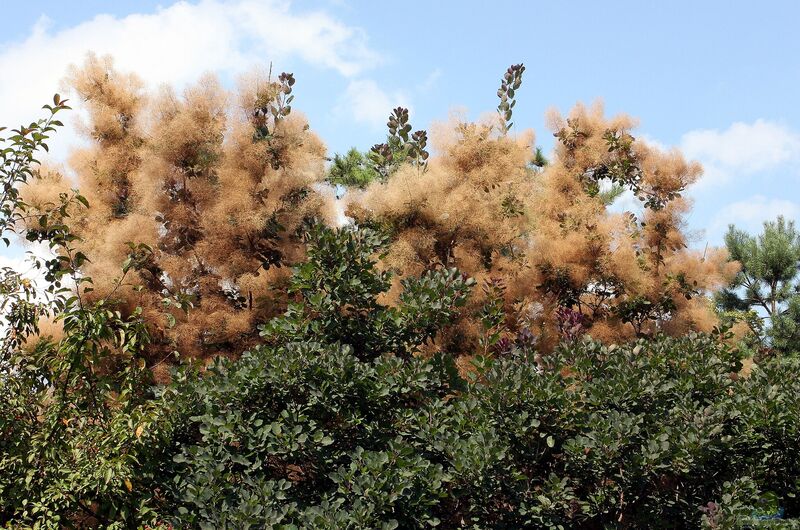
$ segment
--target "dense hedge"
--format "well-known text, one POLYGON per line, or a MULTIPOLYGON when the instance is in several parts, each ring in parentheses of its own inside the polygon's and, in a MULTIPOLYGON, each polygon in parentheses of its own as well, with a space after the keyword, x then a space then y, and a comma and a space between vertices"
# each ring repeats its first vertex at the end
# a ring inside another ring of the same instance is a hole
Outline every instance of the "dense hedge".
POLYGON ((194 413, 174 461, 174 482, 166 486, 178 504, 177 522, 204 527, 422 528, 438 525, 445 528, 602 527, 692 528, 705 517, 710 524, 751 513, 762 498, 796 516, 800 506, 794 494, 799 484, 800 366, 793 362, 771 362, 754 370, 749 378, 736 378, 737 356, 710 337, 700 336, 633 344, 611 350, 591 341, 563 348, 549 366, 539 368, 524 351, 483 363, 462 391, 442 361, 383 357, 367 362, 357 359, 350 349, 297 344, 253 351, 236 363, 220 363, 211 376, 191 385, 194 413))

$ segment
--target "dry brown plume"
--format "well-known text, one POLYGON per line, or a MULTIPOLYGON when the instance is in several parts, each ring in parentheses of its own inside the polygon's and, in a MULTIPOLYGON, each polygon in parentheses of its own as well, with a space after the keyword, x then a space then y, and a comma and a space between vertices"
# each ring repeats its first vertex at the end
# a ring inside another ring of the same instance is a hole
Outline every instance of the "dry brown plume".
MULTIPOLYGON (((403 163, 361 192, 348 193, 348 212, 358 223, 380 226, 394 236, 383 266, 395 270, 397 280, 435 267, 457 267, 489 287, 477 291, 457 326, 437 346, 456 353, 476 352, 486 331, 479 316, 484 305, 499 292, 506 315, 501 332, 506 345, 522 336, 536 338, 543 349, 578 331, 611 342, 662 331, 671 334, 710 329, 717 320, 705 294, 726 283, 736 271, 723 250, 694 251, 688 248, 684 220, 690 206, 681 193, 702 174, 699 164, 687 162, 678 151, 664 152, 634 137, 635 120, 623 115, 607 118, 601 105, 577 105, 566 117, 553 112, 547 118, 558 141, 550 162, 543 166, 536 160, 534 132, 509 132, 510 105, 506 98, 502 114, 473 124, 456 118, 433 127, 431 138, 437 154, 423 163, 403 163), (600 190, 611 184, 633 191, 645 205, 642 215, 611 212, 600 190)), ((111 295, 126 311, 141 306, 155 336, 154 356, 174 352, 193 357, 238 353, 254 339, 256 325, 284 309, 289 265, 303 259, 302 229, 313 221, 333 222, 331 200, 318 188, 325 175, 325 147, 301 115, 291 111, 293 76, 250 75, 232 95, 209 75, 179 95, 166 88, 152 95, 135 76, 117 73, 109 59, 90 56, 82 67, 73 69, 69 81, 89 113, 83 130, 91 145, 74 153, 69 164, 92 208, 78 211, 69 220, 90 260, 83 271, 94 279, 93 299, 111 295), (132 256, 129 242, 146 244, 150 251, 134 248, 137 267, 121 288, 116 283, 120 263, 132 256), (178 306, 188 299, 195 307, 186 314, 178 306)), ((73 184, 57 170, 45 170, 23 192, 31 205, 45 204, 73 184)), ((519 87, 524 66, 515 64, 504 89, 519 87)))
POLYGON ((255 336, 257 323, 283 310, 288 266, 303 258, 302 228, 315 220, 328 221, 333 214, 327 197, 314 187, 324 178, 325 147, 298 112, 290 113, 292 76, 284 74, 277 79, 256 73, 242 80, 236 95, 225 90, 209 75, 179 95, 166 87, 156 94, 146 93, 137 77, 117 72, 109 58, 88 57, 84 65, 72 70, 69 81, 90 116, 82 130, 91 143, 71 155, 70 166, 77 176, 77 184, 56 172, 46 171, 23 192, 31 204, 44 203, 63 189, 76 185, 92 204, 88 210, 78 211, 68 222, 82 241, 81 248, 91 260, 82 271, 93 278, 92 300, 110 295, 127 310, 142 306, 155 340, 154 355, 175 352, 193 357, 240 352, 255 336), (116 284, 121 265, 131 254, 129 242, 146 244, 153 252, 137 250, 138 267, 120 288, 116 284), (177 307, 184 301, 192 302, 193 309, 187 313, 177 307))
MULTIPOLYGON (((431 138, 439 150, 425 170, 408 164, 353 198, 348 211, 360 222, 388 226, 395 236, 386 265, 404 276, 439 266, 455 266, 480 280, 502 288, 505 303, 507 339, 530 331, 546 346, 563 337, 558 308, 576 313, 581 329, 602 340, 617 341, 658 331, 677 334, 692 330, 709 331, 717 320, 704 294, 724 284, 735 272, 735 265, 727 263, 725 251, 714 249, 703 254, 688 249, 683 220, 690 204, 680 194, 702 174, 699 164, 686 162, 678 151, 663 152, 631 136, 635 121, 624 115, 606 119, 600 104, 588 108, 578 104, 566 118, 554 113, 548 118, 559 141, 550 163, 543 168, 534 167, 534 136, 531 130, 512 135, 490 120, 483 123, 452 122, 435 129, 431 138), (641 219, 629 212, 622 214, 610 212, 599 191, 610 181, 635 191, 646 205, 641 219)), ((463 351, 475 351, 483 330, 477 318, 483 300, 479 292, 448 347, 463 351)))

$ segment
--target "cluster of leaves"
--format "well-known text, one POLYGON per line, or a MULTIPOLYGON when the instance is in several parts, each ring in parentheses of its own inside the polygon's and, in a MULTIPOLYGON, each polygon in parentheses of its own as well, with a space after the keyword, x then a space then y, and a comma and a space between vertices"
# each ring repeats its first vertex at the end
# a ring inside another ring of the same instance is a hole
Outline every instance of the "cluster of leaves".
POLYGON ((270 147, 270 152, 272 156, 272 169, 280 169, 282 162, 280 149, 272 146, 272 141, 275 137, 280 122, 288 117, 291 112, 291 102, 295 99, 291 89, 295 83, 295 79, 292 73, 282 72, 276 81, 268 80, 266 87, 259 90, 255 106, 251 111, 250 119, 254 129, 253 142, 266 141, 270 147))
MULTIPOLYGON (((392 111, 387 122, 389 133, 386 142, 374 145, 366 155, 353 148, 345 155, 335 154, 327 179, 331 183, 349 187, 364 188, 373 181, 385 179, 404 162, 411 163, 425 171, 430 154, 427 149, 428 138, 425 129, 412 132, 412 127, 409 122, 409 110, 398 106, 392 111)), ((515 93, 520 88, 525 67, 522 63, 508 67, 497 93, 500 100, 497 111, 501 119, 501 131, 505 135, 513 124, 511 118, 513 109, 516 104, 515 93)), ((548 162, 541 149, 537 147, 534 159, 531 163, 533 168, 543 168, 548 162)))
POLYGON ((372 164, 373 168, 382 179, 386 179, 398 167, 404 163, 410 163, 418 167, 423 171, 427 168, 427 163, 429 156, 427 149, 427 133, 424 129, 412 132, 412 127, 409 121, 409 110, 400 106, 392 110, 387 123, 389 132, 386 143, 374 145, 370 150, 368 156, 372 164))
MULTIPOLYGON (((26 210, 26 206, 20 197, 19 187, 31 179, 38 164, 37 151, 41 150, 50 151, 46 142, 57 127, 63 126, 62 122, 54 117, 58 112, 71 109, 65 100, 57 93, 53 98, 53 103, 42 106, 50 113, 48 117, 11 131, 12 135, 6 138, 0 138, 0 162, 0 184, 2 191, 0 198, 0 233, 3 237, 2 241, 8 246, 10 242, 6 233, 15 230, 15 224, 21 220, 26 210)), ((0 132, 6 131, 7 127, 0 127, 0 132)))
POLYGON ((0 519, 32 524, 38 522, 43 528, 58 528, 102 523, 146 520, 148 512, 140 495, 132 495, 133 483, 152 477, 139 463, 152 461, 139 457, 149 449, 140 429, 160 412, 152 406, 151 373, 139 356, 148 341, 141 319, 125 318, 110 308, 97 304, 91 307, 69 306, 63 316, 64 338, 57 342, 41 341, 32 354, 14 363, 14 374, 5 374, 0 389, 0 495, 3 507, 0 511, 0 519))
MULTIPOLYGON (((470 283, 447 270, 408 285, 399 308, 382 307, 376 300, 387 287, 386 275, 376 269, 375 257, 385 240, 373 231, 316 229, 310 235, 309 262, 297 268, 292 289, 300 300, 262 330, 267 344, 244 354, 239 360, 219 360, 203 374, 181 369, 153 403, 160 416, 130 426, 152 446, 127 454, 141 467, 132 470, 129 497, 141 503, 142 520, 166 520, 177 527, 202 528, 592 528, 605 527, 642 528, 734 528, 757 523, 753 514, 797 516, 800 456, 794 448, 800 422, 800 362, 777 359, 754 368, 749 377, 739 377, 743 352, 725 345, 726 336, 692 335, 607 346, 591 341, 571 341, 543 360, 529 348, 513 346, 503 357, 476 357, 467 379, 462 379, 446 357, 408 356, 446 322, 438 313, 462 302, 470 283)), ((104 505, 108 499, 96 499, 92 506, 104 505)), ((119 493, 129 490, 123 479, 119 493)))
POLYGON ((452 317, 453 309, 462 304, 472 283, 454 271, 441 270, 404 284, 405 290, 398 307, 383 307, 375 299, 388 288, 387 274, 375 270, 375 255, 386 239, 371 231, 317 229, 310 232, 309 262, 297 268, 291 289, 303 299, 261 330, 268 344, 245 354, 239 361, 219 361, 204 379, 183 378, 184 384, 176 393, 192 413, 180 452, 174 456, 174 482, 169 485, 181 524, 211 528, 231 527, 322 528, 396 528, 398 524, 381 515, 400 499, 414 508, 401 516, 404 527, 434 520, 427 510, 436 500, 425 495, 426 485, 441 480, 441 468, 424 461, 391 425, 394 419, 420 403, 432 392, 441 396, 447 390, 442 369, 409 356, 452 317))
POLYGON ((454 269, 443 269, 427 272, 420 277, 404 279, 398 305, 391 307, 378 303, 378 296, 388 291, 391 285, 391 274, 387 271, 376 271, 377 259, 387 244, 388 237, 370 229, 342 229, 337 231, 316 225, 308 234, 308 260, 296 268, 288 292, 299 296, 300 301, 289 305, 286 315, 267 324, 260 334, 273 343, 312 341, 347 344, 358 358, 367 360, 386 354, 407 358, 447 323, 455 318, 458 308, 462 307, 474 282, 454 269))
POLYGON ((511 121, 514 108, 516 104, 515 93, 520 88, 522 81, 522 76, 525 70, 524 64, 520 63, 521 64, 511 65, 504 74, 500 87, 497 92, 500 102, 498 105, 497 110, 501 120, 501 127, 503 134, 507 133, 513 125, 511 121))
POLYGON ((484 281, 482 288, 485 297, 485 301, 481 308, 480 314, 480 318, 484 333, 480 339, 479 343, 482 348, 484 356, 488 354, 501 343, 502 334, 506 317, 504 309, 504 297, 506 290, 505 282, 500 278, 489 278, 484 281))
POLYGON ((585 316, 581 313, 570 308, 562 306, 557 309, 556 314, 556 318, 561 338, 565 341, 570 342, 574 342, 584 334, 584 326, 585 316))
MULTIPOLYGON (((23 234, 28 241, 46 243, 52 248, 68 245, 73 239, 63 222, 68 215, 67 210, 71 204, 87 205, 86 199, 75 191, 70 194, 61 193, 57 204, 49 204, 45 211, 33 212, 20 196, 20 187, 33 178, 38 164, 37 151, 48 150, 47 141, 51 134, 63 124, 54 116, 59 112, 70 108, 65 100, 56 94, 53 99, 53 104, 43 106, 49 113, 48 117, 11 131, 13 135, 0 139, 0 240, 6 247, 10 247, 12 234, 32 218, 36 219, 35 228, 23 234)), ((85 261, 85 256, 79 254, 50 259, 32 257, 32 268, 46 271, 45 279, 48 283, 41 291, 46 300, 37 300, 35 287, 31 281, 10 268, 0 269, 0 316, 8 327, 5 337, 0 339, 0 366, 7 365, 9 357, 26 335, 37 330, 37 318, 39 314, 58 309, 61 297, 67 290, 62 285, 61 280, 70 266, 85 261)), ((0 133, 6 128, 0 126, 0 133)))
POLYGON ((254 140, 269 140, 273 137, 277 123, 289 115, 291 111, 291 102, 293 101, 292 88, 296 81, 293 74, 284 72, 279 75, 277 81, 268 81, 267 87, 261 90, 251 117, 255 129, 254 134, 254 140))

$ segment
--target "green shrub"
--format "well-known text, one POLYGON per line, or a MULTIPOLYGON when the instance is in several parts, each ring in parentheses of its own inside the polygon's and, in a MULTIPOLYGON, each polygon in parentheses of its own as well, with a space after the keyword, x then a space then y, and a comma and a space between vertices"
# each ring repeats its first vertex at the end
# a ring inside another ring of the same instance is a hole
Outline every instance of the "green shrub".
POLYGON ((435 524, 445 528, 592 528, 611 526, 638 528, 693 528, 704 519, 709 527, 733 527, 756 511, 760 501, 771 496, 790 516, 798 514, 797 491, 800 463, 797 449, 800 371, 795 363, 776 363, 755 369, 749 379, 735 379, 736 356, 712 337, 694 336, 681 339, 663 339, 611 349, 589 341, 561 351, 548 367, 539 368, 524 351, 493 361, 483 360, 464 392, 454 389, 443 361, 383 356, 364 362, 348 347, 293 345, 250 352, 237 363, 219 363, 210 376, 190 385, 201 410, 191 420, 192 434, 175 458, 173 493, 181 508, 174 514, 178 523, 208 528, 231 527, 422 528, 435 524), (711 503, 716 507, 710 514, 700 511, 711 503), (732 484, 749 486, 732 494, 732 484))

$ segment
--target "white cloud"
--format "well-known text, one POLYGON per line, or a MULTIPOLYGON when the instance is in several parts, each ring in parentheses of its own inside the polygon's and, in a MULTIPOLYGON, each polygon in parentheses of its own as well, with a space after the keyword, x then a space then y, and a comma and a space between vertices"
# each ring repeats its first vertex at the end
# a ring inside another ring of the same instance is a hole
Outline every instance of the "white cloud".
POLYGON ((778 167, 785 164, 800 160, 800 135, 780 124, 760 119, 750 124, 739 122, 733 124, 725 130, 702 130, 690 131, 682 136, 680 148, 686 157, 701 162, 705 170, 703 178, 696 184, 696 189, 701 190, 730 182, 736 179, 778 167))
POLYGON ((724 131, 712 130, 703 130, 691 131, 682 137, 682 148, 688 156, 710 161, 748 173, 755 172, 789 161, 800 155, 800 136, 782 125, 760 119, 751 124, 736 122, 724 131))
POLYGON ((374 80, 363 79, 351 81, 341 99, 334 112, 338 115, 348 115, 356 121, 367 125, 377 130, 384 128, 391 110, 399 105, 410 109, 409 99, 402 90, 389 93, 380 88, 374 80))
POLYGON ((729 224, 733 224, 738 228, 753 234, 760 233, 764 221, 773 220, 780 215, 792 219, 800 217, 800 204, 787 200, 782 199, 768 198, 762 195, 755 195, 746 200, 735 202, 726 206, 717 213, 708 231, 709 239, 713 242, 721 242, 724 234, 727 230, 729 224))
POLYGON ((39 116, 41 105, 50 100, 70 64, 80 63, 89 50, 101 55, 111 54, 121 70, 134 71, 152 86, 167 83, 180 86, 209 70, 223 74, 239 73, 252 65, 275 61, 277 68, 289 70, 293 61, 298 59, 321 68, 331 69, 346 77, 352 77, 379 63, 381 58, 368 47, 365 34, 360 29, 348 26, 321 11, 297 13, 289 3, 276 0, 203 0, 198 3, 180 2, 150 14, 134 14, 120 18, 105 14, 61 31, 51 31, 49 19, 41 18, 24 42, 7 44, 0 52, 0 121, 15 126, 39 116))

